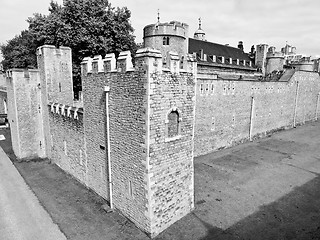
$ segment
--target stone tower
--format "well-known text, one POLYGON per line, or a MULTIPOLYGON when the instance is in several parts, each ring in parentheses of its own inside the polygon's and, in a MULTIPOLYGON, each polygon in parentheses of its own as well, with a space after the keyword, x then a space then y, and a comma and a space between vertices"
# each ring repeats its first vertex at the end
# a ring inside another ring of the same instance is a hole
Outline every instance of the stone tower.
POLYGON ((86 58, 82 65, 82 73, 84 97, 84 130, 87 153, 88 175, 90 182, 101 181, 96 169, 105 169, 105 162, 108 166, 109 199, 113 207, 119 210, 139 227, 153 237, 190 212, 194 207, 194 192, 193 143, 195 116, 196 61, 192 55, 186 56, 184 65, 180 66, 180 61, 175 53, 169 52, 166 64, 163 68, 163 56, 159 50, 148 48, 138 50, 135 56, 135 63, 133 68, 130 52, 121 52, 119 57, 116 61, 114 54, 108 54, 104 60, 100 55, 92 59, 86 58), (98 146, 102 144, 108 144, 103 152, 98 146))
POLYGON ((64 105, 73 106, 73 91, 72 68, 72 61, 71 48, 67 47, 60 46, 60 48, 55 48, 57 47, 49 45, 45 45, 37 48, 37 60, 39 71, 40 79, 41 99, 42 108, 44 109, 43 114, 43 123, 45 127, 44 130, 45 146, 47 157, 51 157, 51 141, 50 137, 49 117, 47 109, 48 109, 48 104, 55 103, 59 103, 64 105))
POLYGON ((268 45, 266 44, 259 44, 258 46, 257 44, 256 51, 255 64, 257 67, 259 71, 260 69, 263 75, 265 74, 266 66, 266 57, 268 49, 268 45))
POLYGON ((71 106, 73 105, 73 89, 72 70, 71 49, 68 47, 64 47, 56 48, 53 46, 45 45, 37 48, 37 60, 40 71, 41 77, 41 84, 44 90, 43 94, 47 97, 47 102, 52 102, 59 103, 71 106))
POLYGON ((144 38, 144 48, 150 47, 149 48, 159 49, 163 56, 167 56, 169 51, 177 52, 180 57, 185 56, 188 52, 188 31, 189 27, 187 24, 176 21, 172 21, 168 23, 160 23, 159 21, 155 24, 151 24, 144 27, 143 40, 144 38))
POLYGON ((8 107, 8 119, 10 127, 13 151, 18 159, 41 158, 46 157, 46 153, 44 136, 43 115, 43 109, 41 101, 41 92, 39 71, 34 69, 11 69, 7 71, 7 85, 8 107))
POLYGON ((275 47, 270 47, 268 50, 266 57, 266 74, 272 73, 274 71, 281 71, 283 70, 284 62, 284 54, 281 52, 277 52, 275 51, 275 47))

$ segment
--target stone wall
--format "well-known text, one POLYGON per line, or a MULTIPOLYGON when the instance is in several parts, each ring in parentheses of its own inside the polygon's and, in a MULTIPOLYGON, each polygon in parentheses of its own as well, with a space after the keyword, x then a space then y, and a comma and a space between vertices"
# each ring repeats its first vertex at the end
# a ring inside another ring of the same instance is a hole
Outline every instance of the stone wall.
POLYGON ((113 206, 118 209, 125 215, 135 222, 140 228, 150 232, 150 224, 144 211, 148 205, 146 197, 147 195, 145 177, 146 170, 145 165, 146 158, 145 151, 146 146, 142 147, 145 141, 145 123, 145 111, 146 94, 145 83, 147 82, 146 75, 142 70, 127 71, 126 60, 118 59, 118 70, 115 69, 116 64, 114 55, 110 55, 109 61, 105 60, 103 65, 101 57, 98 57, 93 63, 93 68, 91 68, 91 62, 83 64, 83 70, 84 116, 84 125, 86 140, 86 145, 88 160, 88 166, 89 186, 106 198, 110 200, 108 184, 109 177, 108 172, 108 153, 106 120, 106 96, 105 87, 109 87, 111 92, 108 92, 110 127, 110 154, 112 182, 112 187, 113 191, 112 198, 113 206))
MULTIPOLYGON (((0 86, 0 114, 7 114, 7 90, 5 86, 5 88, 1 88, 0 86)), ((1 118, 0 121, 2 121, 1 118)))
POLYGON ((118 209, 138 226, 153 237, 177 220, 191 211, 194 205, 193 198, 193 134, 194 112, 195 62, 189 63, 189 70, 179 70, 179 60, 175 54, 169 58, 168 68, 162 68, 162 56, 158 50, 142 49, 137 52, 134 69, 129 52, 121 53, 116 64, 114 55, 109 55, 103 60, 98 56, 93 59, 85 59, 82 65, 84 101, 84 127, 88 160, 88 170, 89 186, 98 191, 112 201, 114 207, 118 209), (167 136, 167 123, 169 111, 174 109, 180 112, 179 125, 179 134, 171 139, 167 136), (110 153, 112 188, 112 196, 107 196, 107 180, 109 179, 107 162, 108 150, 106 120, 106 107, 109 111, 110 153), (105 187, 102 192, 100 184, 105 187))
POLYGON ((49 115, 51 146, 51 155, 50 159, 61 168, 72 175, 85 185, 87 185, 87 165, 84 138, 83 115, 83 109, 79 109, 72 107, 51 103, 47 108, 49 115))
POLYGON ((215 69, 202 65, 198 67, 192 55, 185 56, 182 66, 178 54, 171 52, 167 55, 167 64, 163 66, 163 56, 160 51, 152 49, 141 49, 136 53, 134 65, 132 64, 130 52, 121 52, 117 61, 114 54, 107 54, 103 60, 101 56, 83 59, 82 67, 84 108, 74 106, 69 94, 70 84, 69 70, 64 71, 59 59, 65 54, 66 58, 62 60, 70 67, 69 49, 60 48, 58 51, 49 45, 38 50, 39 70, 12 70, 8 72, 8 113, 11 129, 13 148, 18 157, 48 156, 52 161, 110 202, 112 206, 118 209, 138 226, 153 237, 194 209, 194 180, 193 157, 265 135, 273 131, 298 125, 317 118, 319 106, 320 78, 318 73, 300 71, 284 73, 279 81, 257 81, 256 74, 248 74, 240 77, 240 72, 233 74, 234 78, 224 72, 223 79, 215 69), (46 138, 46 149, 42 146, 46 138))
MULTIPOLYGON (((5 74, 1 72, 1 69, 0 71, 0 114, 7 114, 7 89, 6 76, 5 74)), ((0 121, 3 121, 1 118, 0 121)))
POLYGON ((7 82, 8 100, 8 118, 10 126, 13 148, 15 155, 21 159, 26 158, 45 157, 44 135, 43 132, 42 111, 40 99, 40 78, 38 70, 29 70, 13 69, 8 72, 7 82))
POLYGON ((240 142, 280 129, 293 127, 295 122, 300 125, 306 121, 315 119, 319 102, 318 97, 320 90, 320 78, 318 73, 310 72, 296 71, 289 81, 268 82, 254 81, 237 81, 213 79, 198 79, 197 91, 195 145, 195 155, 198 156, 212 151, 231 146, 240 142))
POLYGON ((71 106, 73 105, 73 89, 72 70, 71 49, 68 47, 63 47, 57 48, 53 46, 49 45, 45 45, 37 48, 37 60, 40 71, 42 84, 46 91, 47 102, 55 102, 60 103, 71 106))
POLYGON ((6 77, 5 73, 3 73, 0 69, 0 86, 2 87, 6 87, 6 77))
POLYGON ((191 60, 183 70, 179 68, 177 59, 171 58, 170 64, 171 70, 163 70, 161 64, 161 57, 148 63, 150 76, 148 93, 149 99, 149 135, 149 161, 148 165, 150 174, 149 198, 150 204, 149 209, 151 217, 151 234, 155 235, 168 227, 173 223, 191 211, 194 207, 194 195, 193 149, 194 122, 195 108, 195 88, 196 80, 195 75, 196 63, 191 60), (176 132, 175 136, 169 133, 172 131, 170 124, 176 124, 172 130, 176 132), (170 113, 176 113, 177 117, 170 119, 170 113), (172 72, 172 68, 176 65, 176 72, 172 72))
MULTIPOLYGON (((47 109, 47 105, 49 102, 58 103, 70 106, 73 106, 73 89, 72 72, 71 49, 68 47, 64 47, 56 48, 55 46, 45 45, 37 48, 37 61, 40 75, 41 103, 43 109, 47 109)), ((51 145, 50 130, 49 111, 43 111, 44 138, 45 140, 46 156, 51 158, 51 145)))
POLYGON ((86 76, 83 75, 82 82, 84 109, 84 131, 86 138, 86 146, 88 170, 88 186, 109 201, 108 175, 107 154, 106 122, 105 112, 106 108, 105 101, 106 100, 105 96, 104 87, 107 86, 110 80, 111 76, 102 72, 100 73, 95 72, 95 74, 90 73, 86 76))
POLYGON ((203 78, 210 78, 214 79, 212 75, 216 76, 220 75, 220 78, 225 78, 227 79, 231 77, 234 79, 239 79, 240 77, 249 79, 247 78, 255 79, 259 76, 263 76, 262 75, 261 73, 257 73, 254 69, 246 67, 241 68, 240 64, 236 69, 233 65, 228 65, 226 64, 222 66, 214 63, 206 63, 202 62, 197 64, 197 77, 202 79, 203 78))

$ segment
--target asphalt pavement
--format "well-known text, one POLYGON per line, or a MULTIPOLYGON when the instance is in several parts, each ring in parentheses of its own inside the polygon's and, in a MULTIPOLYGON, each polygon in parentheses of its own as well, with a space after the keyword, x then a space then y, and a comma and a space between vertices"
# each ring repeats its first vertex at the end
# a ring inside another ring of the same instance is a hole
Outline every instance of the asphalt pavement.
POLYGON ((29 188, 15 167, 0 146, 0 240, 64 240, 66 239, 65 235, 61 232, 56 224, 52 220, 50 216, 40 204, 37 198, 29 188))

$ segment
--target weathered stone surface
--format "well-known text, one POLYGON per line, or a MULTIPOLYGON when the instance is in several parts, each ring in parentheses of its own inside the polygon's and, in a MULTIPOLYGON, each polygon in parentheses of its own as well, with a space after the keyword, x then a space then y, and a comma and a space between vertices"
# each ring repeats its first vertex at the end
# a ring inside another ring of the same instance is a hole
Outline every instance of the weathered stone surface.
POLYGON ((114 55, 108 54, 104 61, 101 56, 85 59, 82 64, 83 96, 83 109, 73 105, 69 67, 70 49, 61 47, 59 51, 49 45, 38 49, 39 70, 13 70, 8 73, 8 100, 9 116, 14 149, 18 157, 46 155, 55 163, 90 188, 109 201, 139 227, 154 237, 194 208, 194 170, 193 157, 264 135, 276 130, 295 126, 318 117, 320 82, 319 73, 298 71, 284 81, 254 81, 255 74, 247 74, 245 79, 241 78, 242 71, 233 72, 233 79, 226 77, 232 74, 230 69, 223 72, 223 76, 219 75, 216 68, 203 65, 197 67, 195 60, 190 54, 182 63, 174 52, 168 52, 165 65, 160 51, 148 48, 139 50, 132 65, 130 52, 122 52, 117 62, 114 55), (39 147, 39 142, 45 142, 45 151, 39 147))
POLYGON ((11 132, 13 148, 15 154, 19 159, 37 157, 45 157, 45 150, 43 130, 42 119, 42 111, 40 99, 40 90, 38 86, 40 83, 39 71, 35 70, 29 70, 13 69, 8 72, 7 82, 8 102, 8 116, 11 132))
POLYGON ((301 124, 316 118, 316 113, 319 106, 320 77, 318 73, 310 72, 296 71, 289 81, 267 82, 238 80, 198 79, 197 90, 195 141, 195 155, 197 156, 244 141, 249 140, 250 124, 252 124, 252 138, 257 137, 276 130, 293 127, 295 118, 297 124, 301 124), (251 123, 252 97, 254 98, 253 117, 251 123))

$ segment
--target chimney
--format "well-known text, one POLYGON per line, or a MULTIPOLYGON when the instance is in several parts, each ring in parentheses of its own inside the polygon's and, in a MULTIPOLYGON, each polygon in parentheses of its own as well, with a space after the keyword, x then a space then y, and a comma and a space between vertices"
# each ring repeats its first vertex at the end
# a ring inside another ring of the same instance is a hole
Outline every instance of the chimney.
POLYGON ((254 44, 253 46, 252 44, 251 50, 251 54, 254 54, 255 50, 254 44))
POLYGON ((241 41, 239 41, 238 46, 238 48, 242 50, 243 51, 244 50, 243 46, 243 42, 241 41))

